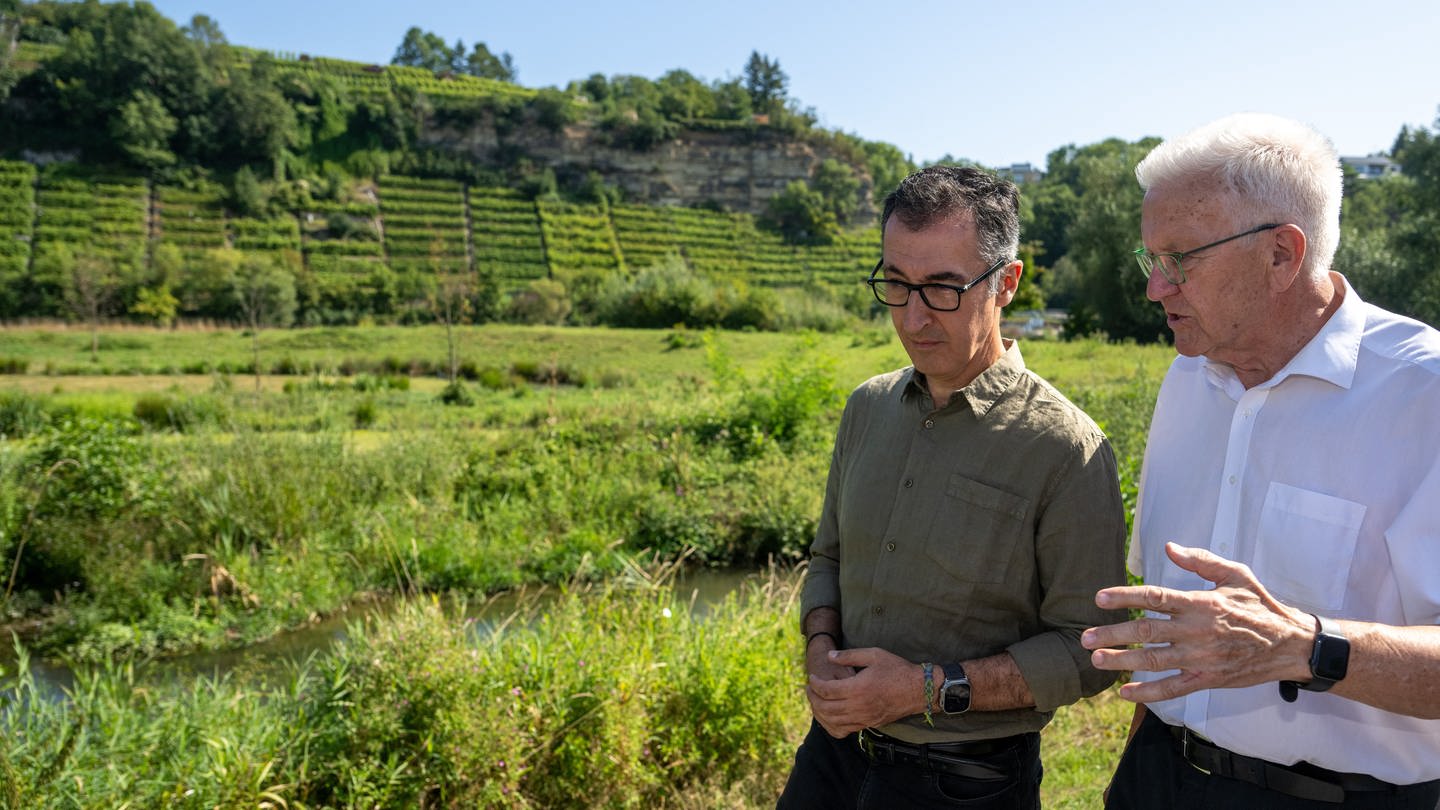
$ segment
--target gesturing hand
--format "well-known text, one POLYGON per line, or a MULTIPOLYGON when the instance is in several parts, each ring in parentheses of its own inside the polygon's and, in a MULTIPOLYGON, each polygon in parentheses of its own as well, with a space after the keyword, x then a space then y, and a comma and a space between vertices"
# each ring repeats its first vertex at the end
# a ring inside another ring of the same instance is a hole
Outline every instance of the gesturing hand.
POLYGON ((1216 584, 1214 590, 1182 591, 1151 585, 1107 588, 1096 593, 1096 604, 1103 608, 1139 608, 1167 615, 1168 619, 1145 618, 1085 630, 1080 643, 1092 652, 1092 663, 1099 669, 1155 672, 1178 669, 1179 673, 1148 683, 1129 682, 1119 690, 1124 698, 1143 703, 1174 698, 1204 689, 1241 687, 1286 679, 1303 680, 1309 678, 1308 659, 1316 631, 1311 615, 1277 601, 1258 581, 1248 566, 1221 558, 1207 550, 1166 543, 1166 553, 1176 565, 1216 584), (1147 645, 1138 648, 1104 649, 1135 644, 1147 645))

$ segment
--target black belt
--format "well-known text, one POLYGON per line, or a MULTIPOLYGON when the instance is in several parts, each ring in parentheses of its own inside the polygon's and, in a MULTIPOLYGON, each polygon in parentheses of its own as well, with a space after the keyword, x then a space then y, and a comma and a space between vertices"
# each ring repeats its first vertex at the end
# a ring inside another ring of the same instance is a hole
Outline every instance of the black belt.
POLYGON ((1287 766, 1236 753, 1223 748, 1185 728, 1163 724, 1178 744, 1183 758, 1193 766, 1210 774, 1232 778, 1305 800, 1333 803, 1345 802, 1347 792, 1404 791, 1402 787, 1362 774, 1334 772, 1305 762, 1287 766))
POLYGON ((1025 738, 1023 734, 1010 737, 966 742, 920 744, 906 742, 865 728, 858 735, 859 746, 874 763, 915 766, 953 775, 975 781, 998 781, 1011 778, 1013 771, 998 764, 977 759, 1011 750, 1025 738))

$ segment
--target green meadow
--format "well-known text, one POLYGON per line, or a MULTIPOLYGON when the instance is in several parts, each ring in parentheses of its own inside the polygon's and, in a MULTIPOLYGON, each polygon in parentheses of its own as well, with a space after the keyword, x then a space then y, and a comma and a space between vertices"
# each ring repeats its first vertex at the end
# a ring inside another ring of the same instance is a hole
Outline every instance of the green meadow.
MULTIPOLYGON (((352 327, 262 331, 118 328, 102 332, 94 361, 88 330, 37 326, 0 329, 0 557, 5 617, 21 654, 5 667, 0 739, 0 799, 15 807, 346 807, 769 807, 806 723, 795 616, 799 565, 817 520, 830 445, 846 392, 867 377, 905 363, 886 322, 840 334, 517 327, 352 327), (153 678, 169 658, 198 650, 245 649, 369 603, 395 606, 351 625, 345 641, 298 664, 185 680, 153 678), (701 616, 673 579, 681 567, 748 568, 759 576, 701 616), (511 620, 480 627, 459 606, 498 593, 543 587, 553 598, 521 602, 511 620), (76 680, 58 700, 29 662, 40 658, 73 666, 76 680)), ((1171 349, 1088 342, 1024 341, 1025 358, 1107 429, 1121 463, 1122 489, 1132 498, 1151 406, 1171 349)), ((1046 806, 1093 807, 1123 740, 1129 707, 1111 694, 1062 711, 1046 734, 1046 806)))

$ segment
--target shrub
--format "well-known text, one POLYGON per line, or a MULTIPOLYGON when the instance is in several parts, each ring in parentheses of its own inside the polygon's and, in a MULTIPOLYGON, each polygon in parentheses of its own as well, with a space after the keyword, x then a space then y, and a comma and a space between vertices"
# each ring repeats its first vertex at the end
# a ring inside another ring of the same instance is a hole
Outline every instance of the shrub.
POLYGON ((476 402, 465 385, 457 380, 446 385, 439 397, 439 401, 446 405, 463 406, 472 406, 476 402))
POLYGON ((531 282, 524 288, 513 293, 506 315, 507 320, 520 323, 557 325, 563 323, 570 313, 572 307, 564 285, 557 281, 546 279, 540 279, 531 282))
POLYGON ((31 435, 44 429, 50 423, 50 417, 41 398, 21 391, 0 391, 0 438, 18 438, 31 435))
POLYGON ((138 398, 133 409, 133 415, 138 422, 154 430, 169 430, 182 433, 189 432, 203 424, 220 424, 226 420, 226 408, 214 397, 194 396, 178 398, 163 394, 145 394, 138 398))
POLYGON ((378 408, 373 397, 368 396, 356 403, 351 414, 355 429, 363 429, 371 427, 375 424, 378 414, 378 408))

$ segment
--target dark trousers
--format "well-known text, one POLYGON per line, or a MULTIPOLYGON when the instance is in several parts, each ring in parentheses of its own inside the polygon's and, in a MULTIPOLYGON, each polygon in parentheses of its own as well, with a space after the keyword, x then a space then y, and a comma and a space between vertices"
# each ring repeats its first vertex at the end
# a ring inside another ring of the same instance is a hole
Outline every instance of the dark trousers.
POLYGON ((1005 767, 1014 777, 1001 783, 970 781, 957 776, 933 772, 919 766, 875 763, 860 749, 856 734, 839 739, 833 738, 814 720, 797 753, 791 774, 777 805, 777 810, 898 810, 963 807, 978 810, 1039 810, 1039 788, 1042 776, 1038 735, 1029 735, 1015 748, 984 758, 989 764, 1005 767))
POLYGON ((1185 761, 1167 725, 1148 712, 1140 727, 1125 749, 1111 783, 1105 808, 1109 810, 1205 810, 1210 808, 1272 810, 1311 810, 1341 808, 1345 810, 1435 810, 1440 799, 1440 782, 1400 787, 1393 791, 1348 792, 1343 803, 1320 802, 1293 797, 1240 780, 1206 773, 1185 761))

